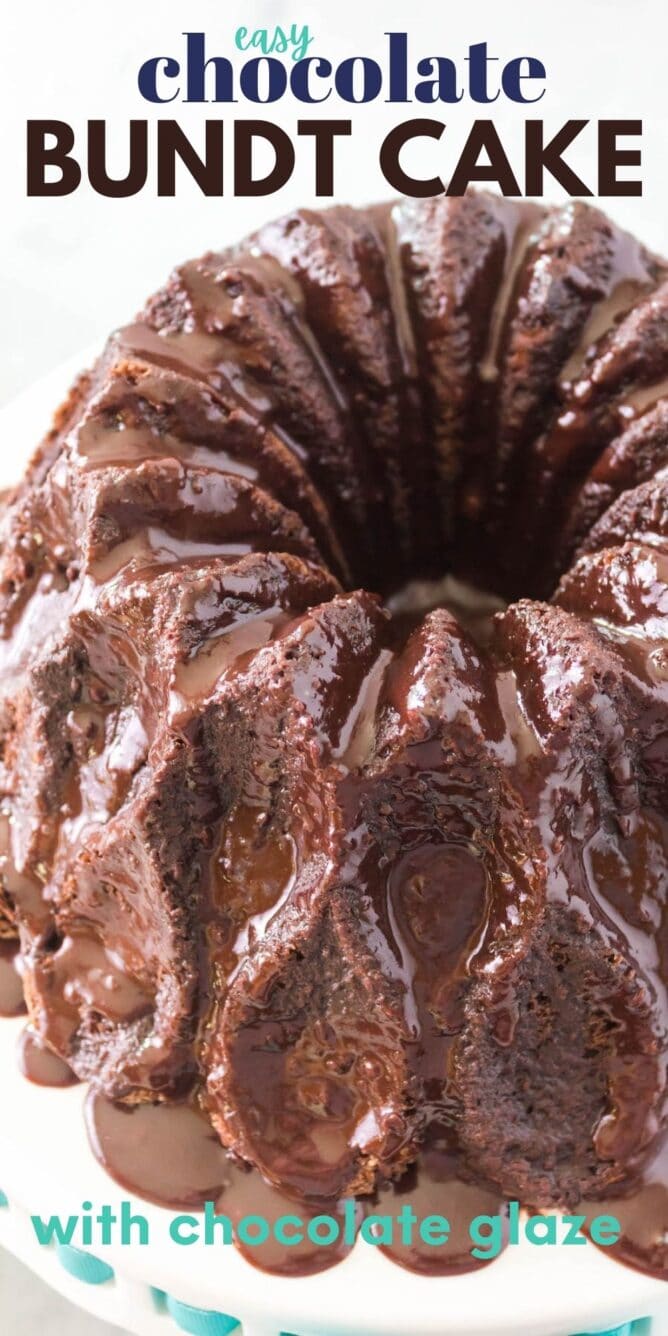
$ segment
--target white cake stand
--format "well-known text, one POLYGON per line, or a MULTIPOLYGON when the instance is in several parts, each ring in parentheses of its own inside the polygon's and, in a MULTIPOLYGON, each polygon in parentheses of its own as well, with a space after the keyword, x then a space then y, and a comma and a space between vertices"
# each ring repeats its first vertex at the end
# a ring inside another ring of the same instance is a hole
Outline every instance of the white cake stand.
MULTIPOLYGON (((615 1329, 634 1319, 652 1317, 652 1336, 668 1336, 668 1286, 609 1259, 593 1246, 575 1248, 516 1246, 486 1269, 459 1276, 424 1278, 401 1269, 361 1240, 340 1265, 318 1275, 297 1279, 271 1276, 249 1265, 233 1247, 177 1246, 167 1235, 171 1213, 132 1197, 109 1179, 90 1152, 82 1121, 83 1087, 48 1090, 31 1084, 17 1070, 15 1047, 24 1022, 0 1020, 0 1189, 7 1201, 0 1208, 0 1243, 67 1298, 101 1318, 140 1336, 176 1336, 180 1328, 196 1336, 242 1336, 278 1336, 278 1332, 312 1336, 562 1336, 615 1329), (82 1252, 39 1245, 29 1217, 78 1214, 84 1201, 117 1209, 125 1199, 149 1221, 149 1246, 110 1246, 82 1252)), ((12 484, 77 370, 91 362, 95 350, 87 350, 0 411, 0 487, 12 484)), ((635 1323, 634 1336, 650 1325, 635 1323)))

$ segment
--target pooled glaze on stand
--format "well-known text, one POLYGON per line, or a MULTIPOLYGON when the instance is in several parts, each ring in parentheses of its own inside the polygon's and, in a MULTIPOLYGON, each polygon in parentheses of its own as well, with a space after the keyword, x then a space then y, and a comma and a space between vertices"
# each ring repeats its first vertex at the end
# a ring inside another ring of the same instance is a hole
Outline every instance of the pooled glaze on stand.
POLYGON ((78 1083, 78 1079, 70 1067, 55 1053, 42 1042, 32 1027, 28 1027, 23 1031, 18 1044, 18 1061, 19 1069, 26 1078, 35 1084, 52 1088, 64 1088, 78 1083))
POLYGON ((0 940, 0 1016, 9 1017, 17 1016, 25 1012, 25 1005, 23 987, 20 973, 17 967, 19 961, 16 941, 10 940, 0 940))

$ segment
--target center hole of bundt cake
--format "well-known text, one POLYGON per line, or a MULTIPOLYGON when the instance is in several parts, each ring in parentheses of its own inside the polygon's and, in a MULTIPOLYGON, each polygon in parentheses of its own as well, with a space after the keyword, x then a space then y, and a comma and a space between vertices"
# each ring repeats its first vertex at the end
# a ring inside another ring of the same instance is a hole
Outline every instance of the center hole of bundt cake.
POLYGON ((491 639, 493 618, 507 606, 506 602, 496 594, 448 574, 437 579, 420 579, 410 580, 395 590, 386 600, 386 604, 393 617, 395 628, 400 635, 408 634, 427 613, 438 608, 444 608, 451 612, 479 646, 486 646, 491 639))

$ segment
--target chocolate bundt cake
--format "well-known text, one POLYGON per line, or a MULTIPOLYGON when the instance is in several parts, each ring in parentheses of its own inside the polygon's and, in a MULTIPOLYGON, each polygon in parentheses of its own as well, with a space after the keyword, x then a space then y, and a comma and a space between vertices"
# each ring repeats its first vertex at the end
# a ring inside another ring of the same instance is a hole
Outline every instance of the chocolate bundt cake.
POLYGON ((229 1152, 292 1196, 365 1194, 402 1175, 427 1146, 456 1158, 458 1174, 537 1206, 624 1193, 653 1159, 662 1134, 665 1069, 668 709, 668 268, 596 210, 577 203, 556 210, 480 193, 369 208, 294 212, 235 248, 183 265, 77 383, 5 510, 1 578, 3 935, 18 936, 29 1017, 45 1043, 107 1097, 130 1104, 197 1099, 229 1152), (497 596, 495 618, 459 617, 442 605, 406 613, 405 586, 446 576, 497 596))

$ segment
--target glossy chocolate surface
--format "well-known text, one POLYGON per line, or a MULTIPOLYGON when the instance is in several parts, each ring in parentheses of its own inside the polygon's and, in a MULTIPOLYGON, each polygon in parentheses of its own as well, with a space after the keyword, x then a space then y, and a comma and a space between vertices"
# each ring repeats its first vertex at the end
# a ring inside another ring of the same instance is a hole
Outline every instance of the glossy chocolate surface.
MULTIPOLYGON (((458 1217, 448 1249, 391 1246, 392 1257, 416 1271, 464 1269, 474 1263, 461 1230, 464 1215, 504 1212, 508 1198, 543 1207, 619 1203, 624 1261, 663 1274, 666 1186, 661 1148, 665 1122, 668 695, 668 283, 665 265, 599 213, 576 202, 556 211, 479 194, 359 209, 299 210, 232 250, 183 264, 76 385, 4 513, 0 585, 0 932, 0 1010, 21 1007, 16 941, 32 1030, 22 1049, 30 1079, 71 1072, 91 1083, 87 1120, 95 1152, 119 1181, 160 1202, 279 1214, 291 1202, 316 1215, 356 1197, 360 1214, 412 1197, 416 1209, 458 1217)), ((254 1263, 303 1272, 336 1262, 350 1243, 332 1248, 246 1250, 254 1263)))

